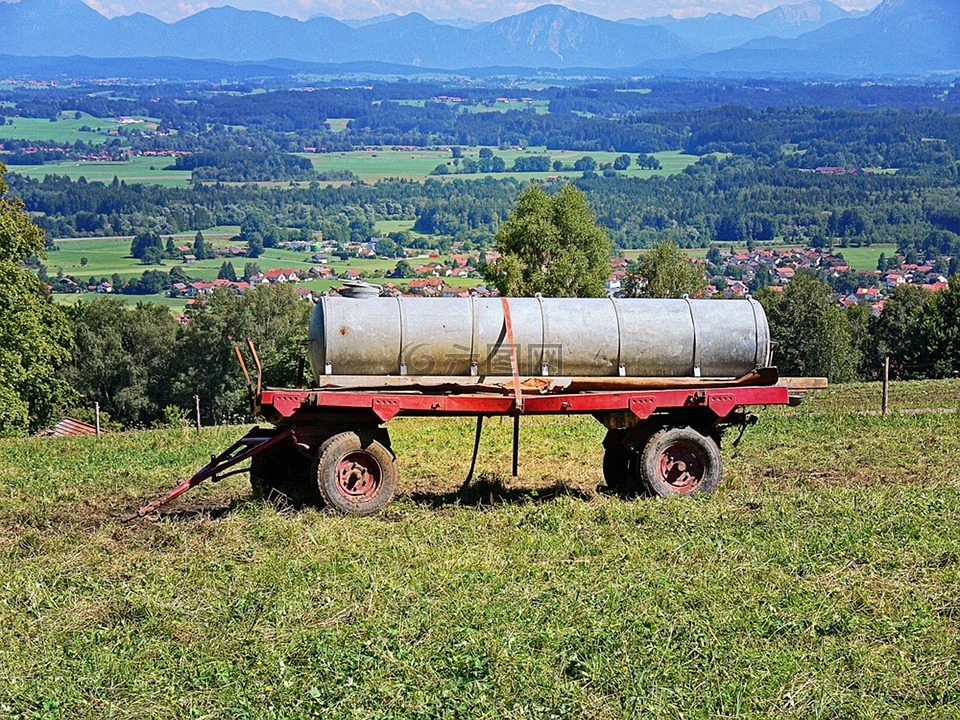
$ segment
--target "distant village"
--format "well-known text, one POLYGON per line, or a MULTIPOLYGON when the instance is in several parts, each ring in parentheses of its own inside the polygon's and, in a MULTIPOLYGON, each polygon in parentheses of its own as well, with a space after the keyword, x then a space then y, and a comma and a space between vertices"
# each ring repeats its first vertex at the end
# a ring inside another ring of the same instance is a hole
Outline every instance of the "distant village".
MULTIPOLYGON (((887 295, 900 285, 912 284, 932 293, 948 287, 947 269, 941 265, 951 260, 942 257, 938 264, 908 262, 901 256, 894 255, 885 261, 886 270, 854 271, 838 251, 818 248, 722 250, 713 256, 713 263, 700 259, 695 260, 723 273, 713 276, 703 292, 704 297, 741 298, 761 286, 781 293, 798 272, 816 272, 832 282, 845 277, 858 281, 849 291, 836 294, 836 303, 844 309, 863 304, 874 314, 881 313, 887 295)), ((328 280, 352 283, 368 280, 381 286, 381 294, 390 296, 461 297, 497 295, 496 290, 480 285, 469 287, 449 282, 451 278, 482 279, 481 266, 496 263, 500 255, 495 251, 454 252, 442 258, 438 252, 405 259, 409 271, 401 276, 397 269, 383 277, 369 278, 362 269, 350 268, 336 273, 328 264, 331 258, 344 252, 361 259, 376 259, 375 239, 365 244, 350 244, 339 251, 333 247, 301 242, 283 243, 286 249, 312 253, 310 268, 275 268, 255 273, 246 280, 234 281, 223 279, 173 284, 168 295, 195 300, 220 288, 231 288, 240 292, 257 285, 295 283, 313 280, 328 280)), ((617 257, 610 259, 610 273, 606 285, 608 295, 617 296, 624 292, 631 269, 628 258, 617 257)), ((217 251, 221 256, 243 258, 245 250, 238 246, 228 246, 217 251)), ((297 293, 304 301, 315 302, 320 292, 309 288, 298 288, 297 293)), ((184 245, 184 264, 189 265, 197 260, 184 245)), ((337 294, 336 286, 326 292, 337 294)), ((98 292, 110 291, 97 287, 98 292)))
MULTIPOLYGON (((334 245, 320 239, 283 241, 276 247, 306 256, 301 267, 273 267, 244 274, 243 278, 221 276, 212 280, 190 278, 190 268, 199 261, 193 245, 185 244, 175 248, 179 260, 165 291, 168 297, 186 299, 187 310, 183 321, 194 304, 220 288, 241 293, 257 285, 300 284, 318 280, 327 281, 327 291, 305 286, 295 288, 298 296, 306 302, 316 302, 321 293, 338 294, 338 283, 368 282, 380 286, 382 295, 393 296, 451 297, 492 296, 498 292, 481 284, 483 266, 496 263, 500 256, 495 251, 464 250, 461 242, 454 242, 449 253, 409 249, 392 270, 372 269, 367 263, 357 262, 355 267, 342 268, 343 262, 393 259, 377 255, 378 236, 365 242, 334 245)), ((886 298, 896 287, 910 283, 932 293, 947 288, 951 257, 940 257, 934 262, 909 262, 903 255, 880 256, 879 270, 854 270, 843 258, 842 249, 818 248, 763 248, 719 250, 715 245, 704 259, 693 260, 704 265, 708 283, 704 288, 703 297, 740 298, 762 287, 781 293, 798 272, 809 272, 817 275, 838 290, 834 299, 841 308, 864 306, 877 316, 883 309, 886 298)), ((56 292, 93 292, 103 294, 126 292, 105 278, 88 285, 68 276, 49 287, 56 292)), ((623 256, 610 259, 610 272, 605 285, 609 296, 620 296, 626 291, 631 270, 630 261, 623 256)), ((211 248, 214 258, 228 263, 248 261, 248 249, 236 237, 233 244, 211 248)))

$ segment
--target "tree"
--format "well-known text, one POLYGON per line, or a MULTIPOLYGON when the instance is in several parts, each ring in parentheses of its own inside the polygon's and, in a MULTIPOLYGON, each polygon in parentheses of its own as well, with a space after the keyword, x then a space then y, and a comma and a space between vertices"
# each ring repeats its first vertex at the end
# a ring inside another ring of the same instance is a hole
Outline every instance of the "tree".
POLYGON ((387 237, 382 237, 376 242, 375 249, 376 253, 380 256, 389 258, 396 257, 398 252, 398 246, 393 240, 387 237))
POLYGON ((141 263, 146 265, 161 264, 164 256, 163 250, 155 246, 149 246, 141 257, 141 263))
POLYGON ((180 265, 175 265, 170 269, 169 276, 169 281, 171 285, 176 283, 189 284, 190 279, 180 265))
POLYGON ((193 245, 193 255, 199 260, 203 260, 215 257, 215 253, 213 251, 208 245, 201 231, 198 231, 195 237, 193 245))
POLYGON ((850 325, 839 308, 833 303, 828 286, 814 278, 799 272, 782 292, 775 293, 765 289, 757 292, 757 298, 765 308, 773 339, 778 343, 774 359, 782 375, 825 376, 831 381, 840 382, 855 379, 862 352, 854 344, 850 325))
POLYGON ((494 248, 502 255, 496 262, 485 267, 484 274, 486 281, 496 287, 502 295, 530 296, 536 293, 554 297, 599 297, 605 295, 605 282, 608 276, 612 244, 604 228, 598 224, 584 193, 572 184, 565 185, 555 197, 550 197, 538 183, 522 190, 515 207, 496 235, 494 248))
POLYGON ((248 241, 248 247, 246 253, 246 257, 251 258, 257 258, 261 256, 264 250, 263 242, 257 236, 248 241))
POLYGON ((2 177, 7 168, 0 162, 0 432, 0 436, 19 436, 39 429, 50 423, 61 408, 69 405, 74 396, 72 389, 58 374, 59 368, 69 360, 72 344, 68 321, 63 311, 53 303, 46 288, 37 276, 23 267, 24 260, 33 255, 44 257, 44 234, 25 214, 22 201, 6 197, 7 186, 2 177))
POLYGON ((626 154, 622 154, 615 159, 613 163, 613 169, 618 171, 622 171, 628 169, 631 164, 631 160, 630 156, 626 154))
POLYGON ((588 155, 580 158, 574 163, 574 170, 589 172, 595 171, 597 167, 597 163, 595 159, 588 155))
POLYGON ((74 361, 67 365, 63 373, 88 405, 98 401, 102 409, 126 427, 145 427, 159 418, 167 405, 171 382, 170 363, 175 353, 178 324, 166 307, 144 303, 130 309, 122 300, 108 297, 100 297, 88 303, 79 303, 69 310, 77 352, 74 361))
POLYGON ((633 297, 664 298, 676 298, 685 295, 699 298, 703 293, 707 280, 704 266, 696 263, 684 255, 677 245, 671 242, 661 242, 652 250, 643 254, 628 267, 624 294, 633 297))
POLYGON ((392 275, 392 277, 400 279, 407 278, 413 276, 414 272, 409 262, 405 258, 398 261, 392 275))
POLYGON ((151 231, 142 231, 137 233, 131 243, 131 248, 130 252, 133 257, 142 260, 151 249, 158 251, 162 256, 164 248, 163 241, 158 233, 151 231))
POLYGON ((246 391, 233 348, 239 338, 250 337, 255 342, 264 370, 264 382, 273 386, 288 387, 296 382, 297 361, 307 334, 312 306, 300 300, 291 284, 259 285, 240 296, 226 290, 218 290, 194 307, 189 325, 181 333, 173 363, 170 396, 174 403, 182 407, 192 407, 193 395, 198 395, 207 420, 219 422, 248 415, 246 391))
POLYGON ((261 271, 259 264, 254 262, 246 262, 244 266, 243 277, 242 275, 243 280, 249 282, 252 277, 259 274, 261 271))
POLYGON ((662 165, 658 159, 650 155, 639 153, 636 159, 636 164, 643 169, 651 169, 655 170, 662 169, 662 165))
POLYGON ((230 261, 224 261, 222 264, 218 272, 218 279, 224 279, 232 282, 236 282, 238 278, 234 267, 230 261))

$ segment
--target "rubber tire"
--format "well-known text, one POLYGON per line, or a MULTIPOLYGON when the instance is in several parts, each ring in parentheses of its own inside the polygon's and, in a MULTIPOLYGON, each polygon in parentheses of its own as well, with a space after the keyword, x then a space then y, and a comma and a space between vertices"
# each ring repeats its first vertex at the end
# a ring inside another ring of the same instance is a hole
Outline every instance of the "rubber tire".
POLYGON ((295 448, 288 446, 280 445, 264 453, 256 455, 251 459, 250 480, 254 498, 266 500, 281 508, 293 506, 316 505, 322 503, 322 499, 311 478, 311 460, 295 448))
POLYGON ((713 493, 722 478, 722 458, 719 446, 713 438, 689 426, 682 427, 665 427, 654 433, 647 442, 641 454, 640 471, 642 480, 652 495, 659 497, 670 497, 680 495, 701 495, 713 493), (671 446, 681 443, 694 452, 703 466, 702 479, 694 485, 681 489, 662 478, 659 470, 660 454, 671 446))
POLYGON ((371 433, 356 431, 347 431, 333 436, 325 442, 314 465, 314 474, 316 485, 327 507, 334 509, 344 514, 361 516, 375 514, 384 508, 392 499, 396 490, 398 475, 395 458, 392 452, 371 433), (350 454, 358 452, 366 454, 380 468, 380 482, 373 495, 363 500, 352 499, 344 495, 338 487, 337 474, 339 463, 350 454))

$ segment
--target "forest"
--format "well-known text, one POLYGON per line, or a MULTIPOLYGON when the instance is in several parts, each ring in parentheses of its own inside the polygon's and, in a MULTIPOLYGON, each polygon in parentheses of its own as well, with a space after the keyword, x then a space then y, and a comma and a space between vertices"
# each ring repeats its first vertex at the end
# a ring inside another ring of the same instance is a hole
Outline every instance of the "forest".
MULTIPOLYGON (((737 243, 781 241, 840 246, 895 242, 906 252, 955 256, 960 245, 960 205, 955 178, 945 173, 866 173, 831 176, 784 166, 767 167, 748 157, 735 155, 720 160, 710 155, 674 176, 646 179, 606 176, 586 170, 576 184, 586 192, 601 221, 619 248, 649 247, 666 238, 684 247, 706 247, 711 242, 737 243)), ((422 182, 387 180, 370 185, 358 181, 332 188, 315 181, 308 187, 273 187, 196 183, 187 189, 138 184, 89 182, 50 176, 41 181, 10 174, 9 184, 50 237, 132 235, 144 228, 163 233, 203 230, 216 225, 239 225, 250 212, 264 213, 279 227, 318 230, 333 242, 364 241, 373 222, 392 219, 413 220, 418 231, 487 244, 513 204, 520 185, 515 179, 429 180, 422 182)), ((558 182, 545 180, 547 188, 558 182)))

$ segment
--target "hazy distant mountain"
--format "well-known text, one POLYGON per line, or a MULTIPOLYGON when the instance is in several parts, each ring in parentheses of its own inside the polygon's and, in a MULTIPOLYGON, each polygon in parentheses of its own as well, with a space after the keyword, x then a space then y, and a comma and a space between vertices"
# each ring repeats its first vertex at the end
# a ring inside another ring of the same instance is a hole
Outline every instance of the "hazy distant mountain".
POLYGON ((752 41, 739 48, 697 58, 690 66, 724 71, 734 69, 756 72, 782 72, 799 67, 810 73, 845 75, 897 75, 936 72, 960 72, 960 3, 935 0, 884 0, 881 4, 866 16, 838 21, 790 40, 772 38, 752 41))
POLYGON ((363 19, 346 19, 341 22, 353 28, 357 28, 394 20, 399 18, 401 16, 396 13, 391 13, 363 19))
POLYGON ((624 67, 651 59, 685 56, 689 52, 677 39, 661 28, 632 27, 550 5, 516 16, 467 29, 434 22, 417 13, 384 16, 350 25, 321 15, 304 22, 263 12, 239 10, 229 6, 210 8, 168 25, 142 14, 108 20, 79 0, 22 0, 18 3, 0 3, 0 24, 5 54, 38 56, 83 55, 95 57, 166 56, 243 61, 261 61, 279 57, 322 63, 368 60, 443 68, 475 67, 496 65, 624 67))
POLYGON ((755 39, 767 37, 794 38, 838 20, 860 16, 864 13, 849 12, 826 0, 809 0, 798 4, 780 6, 753 18, 715 13, 696 18, 678 19, 669 16, 644 19, 628 19, 620 22, 642 26, 658 26, 667 29, 693 50, 700 52, 712 52, 736 47, 755 39))
POLYGON ((850 75, 915 74, 960 70, 960 1, 886 0, 872 12, 858 18, 825 0, 782 6, 755 18, 714 14, 692 20, 659 19, 613 22, 556 5, 544 5, 531 11, 471 27, 434 22, 417 13, 401 16, 393 14, 347 24, 323 15, 306 21, 229 7, 211 8, 170 24, 142 14, 107 19, 79 0, 22 0, 17 3, 0 2, 0 52, 16 56, 171 57, 258 63, 281 58, 310 63, 379 63, 447 69, 493 67, 628 68, 635 72, 766 73, 850 75))
POLYGON ((433 21, 441 25, 447 25, 464 29, 471 29, 476 27, 481 24, 480 22, 464 18, 435 18, 433 21))
POLYGON ((689 50, 673 35, 660 27, 633 27, 571 10, 557 5, 545 5, 522 14, 505 18, 478 28, 473 31, 482 38, 484 45, 501 49, 497 54, 498 64, 514 64, 532 66, 574 67, 579 66, 606 67, 624 67, 656 59, 681 57, 689 54, 689 50))

